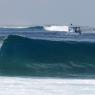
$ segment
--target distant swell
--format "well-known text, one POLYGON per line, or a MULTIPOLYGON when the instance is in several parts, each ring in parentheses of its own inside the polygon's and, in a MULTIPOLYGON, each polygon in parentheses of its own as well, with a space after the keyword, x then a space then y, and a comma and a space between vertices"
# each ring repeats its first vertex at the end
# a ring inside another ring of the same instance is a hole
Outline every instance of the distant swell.
POLYGON ((17 26, 19 27, 11 26, 0 26, 0 29, 31 29, 36 30, 40 30, 44 29, 44 26, 25 26, 27 27, 23 26, 17 26))
POLYGON ((37 30, 43 30, 44 28, 44 26, 34 26, 30 27, 27 27, 27 29, 31 29, 35 30, 39 29, 37 30))
POLYGON ((90 77, 95 77, 95 43, 81 42, 69 42, 71 41, 65 42, 60 41, 58 42, 54 41, 36 40, 30 39, 18 36, 9 36, 5 41, 1 49, 0 56, 0 74, 3 75, 11 75, 28 76, 32 76, 51 77, 90 77))

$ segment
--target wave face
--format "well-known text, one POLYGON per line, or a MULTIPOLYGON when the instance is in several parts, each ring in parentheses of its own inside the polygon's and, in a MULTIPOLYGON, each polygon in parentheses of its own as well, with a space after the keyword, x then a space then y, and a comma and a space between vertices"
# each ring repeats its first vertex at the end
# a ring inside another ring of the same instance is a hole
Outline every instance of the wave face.
POLYGON ((83 42, 74 42, 66 41, 68 42, 63 41, 59 42, 55 41, 39 40, 35 39, 30 39, 18 36, 13 36, 11 35, 5 40, 0 52, 0 73, 1 75, 24 76, 28 76, 53 77, 65 77, 63 78, 69 77, 86 78, 84 77, 90 78, 94 78, 95 76, 95 43, 83 42))

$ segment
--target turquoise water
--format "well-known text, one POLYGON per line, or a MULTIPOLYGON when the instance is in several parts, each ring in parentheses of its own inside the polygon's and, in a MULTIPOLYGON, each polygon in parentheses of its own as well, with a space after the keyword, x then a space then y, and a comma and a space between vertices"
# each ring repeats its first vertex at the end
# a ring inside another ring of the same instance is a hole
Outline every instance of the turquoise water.
POLYGON ((46 77, 53 77, 70 78, 94 78, 95 76, 95 43, 87 42, 62 41, 50 41, 46 40, 30 39, 18 36, 12 35, 13 36, 9 36, 4 42, 1 48, 0 57, 0 73, 1 75, 14 76, 27 76, 46 77))

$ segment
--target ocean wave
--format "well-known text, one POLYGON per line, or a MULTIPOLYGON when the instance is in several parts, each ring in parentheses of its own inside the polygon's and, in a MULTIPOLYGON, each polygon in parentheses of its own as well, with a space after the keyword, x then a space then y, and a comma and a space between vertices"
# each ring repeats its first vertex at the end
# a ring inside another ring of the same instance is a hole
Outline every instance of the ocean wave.
POLYGON ((85 77, 90 76, 94 78, 95 78, 95 43, 83 42, 76 42, 64 41, 60 42, 43 40, 31 39, 26 38, 18 36, 9 36, 4 42, 3 46, 1 47, 0 56, 0 74, 3 75, 12 75, 17 76, 15 75, 24 76, 32 76, 51 77, 85 77))
POLYGON ((7 29, 43 29, 44 26, 0 26, 0 28, 7 29))
POLYGON ((17 28, 18 29, 27 28, 29 27, 19 26, 0 26, 0 28, 11 29, 16 29, 17 28))
POLYGON ((68 32, 69 30, 69 26, 64 25, 66 26, 58 26, 54 25, 56 26, 44 26, 44 29, 48 31, 63 31, 68 32))

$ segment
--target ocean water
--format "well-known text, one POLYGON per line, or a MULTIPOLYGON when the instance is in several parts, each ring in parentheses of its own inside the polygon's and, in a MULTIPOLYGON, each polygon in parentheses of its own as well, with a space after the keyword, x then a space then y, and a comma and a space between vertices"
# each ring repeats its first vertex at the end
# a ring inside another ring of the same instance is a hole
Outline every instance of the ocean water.
POLYGON ((78 34, 67 34, 54 32, 52 33, 49 32, 44 30, 43 27, 39 26, 40 27, 16 28, 0 28, 0 47, 1 45, 0 52, 0 95, 32 95, 30 94, 37 95, 95 95, 95 34, 93 33, 88 33, 86 34, 84 33, 80 35, 78 34))
POLYGON ((0 77, 0 95, 95 95, 95 80, 91 79, 87 80, 87 79, 82 80, 84 79, 64 79, 48 78, 28 78, 12 77, 0 77))

